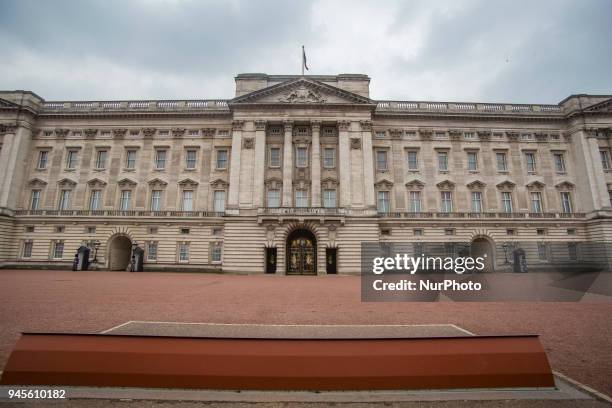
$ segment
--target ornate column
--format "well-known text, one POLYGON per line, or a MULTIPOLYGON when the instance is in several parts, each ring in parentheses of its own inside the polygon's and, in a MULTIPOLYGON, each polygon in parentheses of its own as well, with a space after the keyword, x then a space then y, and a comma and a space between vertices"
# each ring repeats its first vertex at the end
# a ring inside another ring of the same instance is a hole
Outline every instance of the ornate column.
POLYGON ((321 207, 321 170, 320 147, 320 129, 321 121, 311 121, 312 133, 312 168, 311 177, 312 181, 311 183, 312 207, 321 207))
POLYGON ((230 175, 228 201, 227 205, 229 209, 237 209, 239 201, 240 173, 242 141, 242 133, 244 122, 235 119, 232 123, 232 142, 230 164, 230 175))
POLYGON ((374 181, 373 149, 372 144, 372 123, 369 121, 363 121, 360 123, 362 132, 363 165, 363 172, 364 178, 363 182, 364 188, 364 204, 366 208, 376 208, 374 181))
POLYGON ((254 186, 253 207, 264 207, 264 182, 266 147, 266 136, 265 132, 266 128, 266 121, 262 120, 257 120, 255 123, 255 149, 254 172, 254 186))
POLYGON ((32 135, 30 128, 17 124, 10 124, 6 125, 0 125, 0 130, 4 135, 2 149, 0 155, 0 208, 16 209, 22 196, 22 190, 27 171, 27 166, 30 161, 30 153, 29 148, 32 135))
POLYGON ((293 162, 292 158, 293 154, 293 137, 292 139, 293 121, 284 121, 284 139, 283 162, 283 179, 282 202, 282 207, 292 207, 293 181, 293 162))
POLYGON ((338 163, 340 183, 340 207, 349 207, 351 203, 350 157, 349 134, 350 121, 338 121, 339 137, 339 158, 338 163))

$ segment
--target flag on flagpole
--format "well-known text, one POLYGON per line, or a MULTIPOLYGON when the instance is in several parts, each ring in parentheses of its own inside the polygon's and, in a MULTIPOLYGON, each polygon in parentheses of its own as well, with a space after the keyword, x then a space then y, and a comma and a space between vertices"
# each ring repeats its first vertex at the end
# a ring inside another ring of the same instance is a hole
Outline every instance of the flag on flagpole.
POLYGON ((309 69, 307 65, 307 60, 305 52, 304 46, 302 46, 302 52, 303 50, 302 57, 302 75, 304 75, 304 67, 306 70, 310 70, 309 69))

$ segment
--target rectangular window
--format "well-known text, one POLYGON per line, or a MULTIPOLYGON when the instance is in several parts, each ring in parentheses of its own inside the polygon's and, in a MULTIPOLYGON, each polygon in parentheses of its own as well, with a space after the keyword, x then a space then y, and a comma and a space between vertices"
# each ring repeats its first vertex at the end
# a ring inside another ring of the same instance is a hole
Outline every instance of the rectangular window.
POLYGON ((471 171, 477 171, 478 169, 477 153, 475 152, 468 152, 467 154, 468 166, 468 170, 471 171))
POLYGON ((77 159, 78 151, 74 150, 70 150, 67 152, 66 167, 68 169, 75 169, 77 165, 77 159))
POLYGON ((107 151, 105 150, 99 150, 97 151, 96 160, 96 169, 105 169, 106 167, 107 155, 107 151))
POLYGON ((508 171, 507 158, 507 157, 506 153, 502 152, 497 152, 499 153, 496 153, 497 166, 497 170, 501 172, 503 172, 508 171))
POLYGON ((278 189, 269 189, 268 192, 268 198, 267 203, 268 207, 275 208, 281 207, 280 206, 281 202, 280 195, 280 190, 278 189))
POLYGON ((445 213, 450 213, 453 211, 452 198, 452 192, 448 191, 442 191, 441 194, 441 211, 445 213))
POLYGON ((302 147, 297 147, 296 152, 296 166, 299 167, 307 167, 308 162, 307 149, 308 148, 302 147))
POLYGON ((154 241, 153 241, 148 243, 147 248, 147 260, 150 261, 157 261, 158 243, 154 241))
POLYGON ((413 171, 418 170, 418 155, 417 151, 408 151, 407 155, 408 169, 413 171))
POLYGON ((41 150, 39 153, 37 165, 38 170, 39 169, 46 169, 48 160, 48 156, 49 152, 45 150, 41 150))
POLYGON ((323 193, 324 193, 323 196, 324 200, 323 200, 325 209, 326 208, 335 208, 336 206, 336 190, 334 189, 325 189, 323 193))
POLYGON ((189 260, 189 244, 184 242, 179 244, 179 261, 182 262, 188 262, 189 260))
POLYGON ((211 262, 216 263, 220 263, 222 259, 222 244, 220 243, 213 243, 211 249, 211 262))
POLYGON ((91 190, 90 197, 89 209, 92 210, 99 210, 101 206, 101 190, 91 190))
POLYGON ((182 210, 185 211, 193 211, 193 193, 195 193, 191 190, 184 190, 182 194, 182 210))
POLYGON ((438 157, 438 170, 441 171, 448 171, 448 153, 446 152, 438 152, 437 159, 438 157))
POLYGON ((156 150, 155 153, 155 165, 156 169, 161 170, 165 169, 166 161, 166 150, 156 150))
POLYGON ((226 150, 217 150, 217 153, 216 168, 220 170, 225 169, 227 169, 228 155, 228 151, 226 150))
POLYGON ((560 195, 561 195, 561 199, 562 209, 563 213, 571 213, 572 209, 571 196, 569 192, 561 192, 560 195))
POLYGON ((383 213, 388 213, 390 210, 390 195, 389 191, 379 191, 377 195, 377 206, 378 212, 383 213))
POLYGON ((482 202, 482 193, 480 192, 472 192, 471 195, 471 208, 472 212, 477 213, 483 212, 482 211, 482 207, 483 209, 482 202))
POLYGON ((128 169, 135 169, 136 161, 136 151, 134 150, 129 150, 127 151, 126 152, 126 156, 125 167, 128 169))
POLYGON ((53 254, 53 258, 56 259, 62 259, 63 257, 64 246, 64 242, 60 241, 56 241, 55 243, 54 241, 53 254))
POLYGON ((196 167, 196 160, 197 154, 196 150, 187 150, 186 153, 186 169, 195 169, 196 167))
POLYGON ((161 201, 162 191, 160 190, 152 190, 151 193, 151 200, 150 207, 151 211, 160 211, 161 209, 161 201))
POLYGON ((545 243, 541 242, 539 242, 538 245, 538 258, 541 260, 546 260, 547 258, 547 246, 545 243))
POLYGON ((564 154, 562 153, 555 153, 554 156, 555 169, 557 173, 565 173, 566 170, 564 160, 564 154))
POLYGON ((540 192, 532 192, 531 195, 531 209, 533 213, 542 213, 543 209, 542 202, 542 196, 540 192))
POLYGON ((335 149, 333 148, 327 148, 323 149, 323 167, 326 168, 334 168, 335 166, 335 149))
POLYGON ((602 164, 604 170, 610 170, 610 155, 608 150, 601 150, 600 153, 602 164))
POLYGON ((525 155, 527 170, 530 174, 536 172, 536 163, 535 154, 532 152, 526 152, 525 155))
POLYGON ((388 152, 385 150, 377 150, 376 153, 376 160, 377 170, 381 171, 385 171, 388 169, 387 156, 388 152))
POLYGON ((281 155, 280 152, 280 148, 276 147, 272 147, 274 148, 270 148, 269 165, 270 167, 277 168, 281 166, 280 159, 281 155))
POLYGON ((308 206, 308 194, 307 190, 296 190, 295 193, 295 206, 298 207, 303 208, 308 206))
POLYGON ((70 199, 71 191, 69 190, 61 190, 60 195, 59 209, 62 210, 68 210, 70 207, 70 199))
POLYGON ((409 192, 410 200, 410 211, 416 213, 420 213, 421 211, 421 192, 419 191, 411 191, 409 192))
POLYGON ((214 202, 213 207, 215 212, 224 212, 225 210, 225 198, 226 192, 223 190, 218 190, 214 192, 214 202))
POLYGON ((31 258, 32 254, 33 242, 31 241, 24 241, 23 246, 22 254, 22 258, 31 258))
POLYGON ((131 191, 129 190, 122 190, 120 194, 120 210, 128 210, 130 209, 131 191))
POLYGON ((502 208, 503 212, 507 213, 511 213, 513 211, 512 202, 512 197, 510 192, 502 192, 502 208))
POLYGON ((33 210, 38 210, 40 205, 40 199, 41 191, 39 190, 32 190, 31 194, 30 205, 30 209, 33 210))

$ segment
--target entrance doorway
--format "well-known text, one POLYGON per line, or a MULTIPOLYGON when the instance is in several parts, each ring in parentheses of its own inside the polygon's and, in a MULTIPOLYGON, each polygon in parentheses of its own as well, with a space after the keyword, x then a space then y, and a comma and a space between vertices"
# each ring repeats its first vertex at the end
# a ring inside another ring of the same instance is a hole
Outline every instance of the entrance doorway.
POLYGON ((337 248, 326 248, 326 273, 329 274, 337 274, 337 248))
POLYGON ((265 258, 266 266, 265 273, 269 274, 273 274, 276 273, 277 259, 277 248, 273 247, 266 247, 265 250, 265 258))
POLYGON ((489 239, 482 237, 478 237, 473 240, 471 244, 471 257, 476 258, 480 257, 484 258, 484 267, 483 272, 494 272, 494 258, 495 254, 493 245, 489 239))
POLYGON ((121 270, 125 271, 129 265, 131 256, 132 244, 131 240, 127 236, 121 235, 117 235, 111 242, 109 246, 109 270, 121 270))
POLYGON ((316 275, 316 263, 317 258, 316 247, 316 238, 311 231, 304 229, 298 229, 289 234, 286 244, 286 251, 287 255, 286 264, 286 275, 316 275))

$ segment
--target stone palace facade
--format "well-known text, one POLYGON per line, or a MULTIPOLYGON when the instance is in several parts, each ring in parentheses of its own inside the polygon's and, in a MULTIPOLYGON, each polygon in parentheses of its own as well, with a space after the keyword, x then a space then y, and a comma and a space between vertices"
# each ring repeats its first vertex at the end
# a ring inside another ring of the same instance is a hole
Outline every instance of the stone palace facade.
POLYGON ((612 241, 612 154, 612 96, 572 95, 556 105, 450 102, 386 101, 369 99, 369 78, 364 75, 311 76, 244 74, 237 75, 235 97, 229 100, 47 101, 29 91, 1 91, 0 101, 0 267, 70 268, 78 247, 91 247, 92 268, 126 270, 134 248, 143 248, 145 270, 155 269, 291 274, 359 273, 361 242, 427 243, 469 242, 475 252, 492 254, 488 268, 501 268, 508 264, 507 248, 525 248, 530 264, 544 264, 558 258, 579 259, 581 242, 612 241), (555 243, 567 249, 561 256, 551 249, 555 243))

